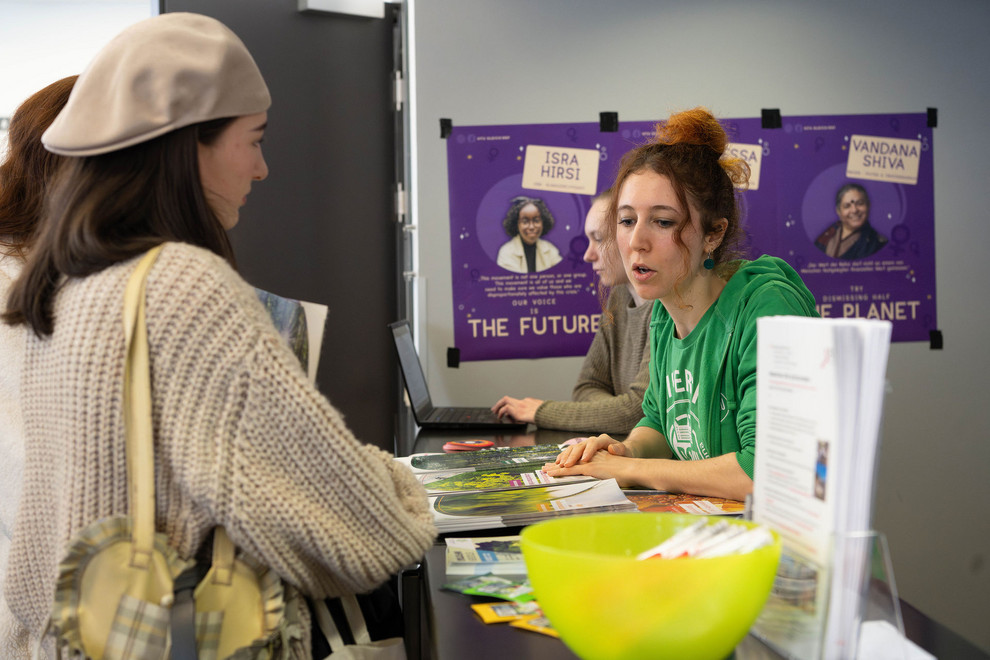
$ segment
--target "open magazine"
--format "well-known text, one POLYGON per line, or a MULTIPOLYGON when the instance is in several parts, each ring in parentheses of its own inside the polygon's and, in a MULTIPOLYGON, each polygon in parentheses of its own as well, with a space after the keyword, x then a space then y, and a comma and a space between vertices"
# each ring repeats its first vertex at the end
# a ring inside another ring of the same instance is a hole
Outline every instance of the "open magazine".
POLYGON ((634 502, 641 512, 659 512, 684 513, 698 515, 716 515, 741 516, 745 510, 745 502, 731 499, 652 490, 642 490, 628 489, 624 491, 627 498, 634 502))
POLYGON ((412 468, 413 473, 447 471, 470 471, 510 467, 528 464, 552 462, 559 454, 564 444, 540 444, 534 445, 507 447, 498 447, 467 452, 445 453, 421 453, 395 459, 412 468))
POLYGON ((546 460, 493 468, 443 470, 417 473, 416 477, 425 488, 428 494, 434 495, 448 493, 526 488, 572 482, 591 481, 594 477, 580 475, 561 477, 552 477, 542 470, 546 460))
POLYGON ((551 518, 579 513, 615 511, 637 511, 636 505, 626 497, 614 479, 609 479, 509 490, 446 494, 429 497, 429 502, 438 532, 443 533, 506 527, 523 526, 551 518))

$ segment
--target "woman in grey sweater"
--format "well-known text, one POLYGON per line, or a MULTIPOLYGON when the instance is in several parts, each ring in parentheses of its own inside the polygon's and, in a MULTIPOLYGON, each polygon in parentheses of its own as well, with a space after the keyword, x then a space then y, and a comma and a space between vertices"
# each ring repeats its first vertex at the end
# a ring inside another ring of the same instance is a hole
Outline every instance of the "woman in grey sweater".
POLYGON ((529 397, 519 399, 504 395, 492 408, 497 415, 535 424, 539 427, 579 432, 627 434, 642 417, 642 401, 649 379, 648 327, 653 303, 639 297, 629 283, 617 254, 610 255, 599 251, 610 197, 607 192, 595 198, 585 220, 585 233, 590 241, 583 259, 591 264, 600 281, 600 285, 609 291, 602 320, 582 367, 570 401, 550 401, 529 397))

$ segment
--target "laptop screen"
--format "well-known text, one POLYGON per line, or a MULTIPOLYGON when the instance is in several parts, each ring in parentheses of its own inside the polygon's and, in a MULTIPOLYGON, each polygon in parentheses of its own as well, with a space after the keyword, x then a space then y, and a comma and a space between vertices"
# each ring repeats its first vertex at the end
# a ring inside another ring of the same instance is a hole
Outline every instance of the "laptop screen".
POLYGON ((400 321, 390 324, 393 335, 401 369, 410 401, 416 415, 419 418, 423 412, 432 409, 432 404, 423 371, 413 341, 408 321, 400 321))

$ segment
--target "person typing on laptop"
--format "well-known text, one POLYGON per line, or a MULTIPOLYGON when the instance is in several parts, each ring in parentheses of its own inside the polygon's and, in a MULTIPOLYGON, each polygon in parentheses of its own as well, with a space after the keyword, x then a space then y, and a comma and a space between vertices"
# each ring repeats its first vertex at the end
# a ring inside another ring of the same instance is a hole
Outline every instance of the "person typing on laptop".
POLYGON ((625 434, 629 432, 642 418, 642 402, 649 380, 648 330, 653 301, 641 298, 630 284, 618 255, 614 250, 607 253, 601 251, 601 243, 610 196, 608 190, 595 198, 585 220, 585 232, 590 242, 584 256, 599 277, 601 291, 607 291, 604 317, 583 364, 570 401, 549 401, 530 397, 518 398, 503 396, 491 409, 499 418, 534 423, 539 427, 572 431, 590 431, 625 434))

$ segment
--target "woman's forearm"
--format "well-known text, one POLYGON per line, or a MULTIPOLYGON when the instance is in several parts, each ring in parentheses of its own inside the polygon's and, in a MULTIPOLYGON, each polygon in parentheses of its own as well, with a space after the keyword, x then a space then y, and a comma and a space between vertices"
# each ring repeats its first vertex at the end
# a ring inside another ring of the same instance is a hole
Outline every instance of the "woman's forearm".
POLYGON ((695 460, 663 460, 651 459, 635 460, 636 466, 631 466, 636 475, 633 480, 643 486, 658 490, 743 500, 753 490, 753 482, 738 464, 735 453, 731 453, 709 459, 695 460))
POLYGON ((623 442, 631 456, 639 458, 670 458, 672 455, 665 437, 657 431, 649 427, 640 426, 634 428, 623 442))

